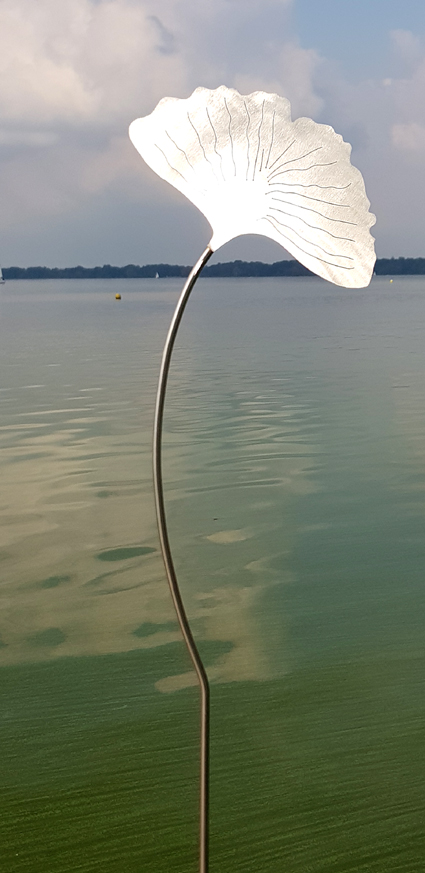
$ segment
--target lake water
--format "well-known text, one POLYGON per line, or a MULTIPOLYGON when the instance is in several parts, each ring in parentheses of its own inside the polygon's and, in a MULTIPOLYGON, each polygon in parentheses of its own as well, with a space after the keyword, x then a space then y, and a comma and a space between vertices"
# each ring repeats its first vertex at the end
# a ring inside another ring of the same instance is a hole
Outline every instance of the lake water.
MULTIPOLYGON (((166 401, 164 474, 171 541, 182 592, 212 683, 211 873, 418 873, 425 857, 424 629, 425 616, 425 277, 380 278, 365 290, 342 290, 315 279, 200 280, 192 295, 178 339, 166 401)), ((151 429, 160 353, 181 280, 8 282, 0 291, 0 510, 1 868, 4 873, 190 873, 197 870, 198 694, 176 623, 159 554, 151 482, 151 429)))

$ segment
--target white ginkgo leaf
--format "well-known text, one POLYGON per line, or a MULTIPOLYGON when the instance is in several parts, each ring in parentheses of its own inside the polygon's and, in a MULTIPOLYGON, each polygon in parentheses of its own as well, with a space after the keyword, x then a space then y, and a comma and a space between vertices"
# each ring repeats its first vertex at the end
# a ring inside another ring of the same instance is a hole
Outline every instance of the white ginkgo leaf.
POLYGON ((149 116, 135 120, 130 127, 130 138, 148 165, 195 204, 208 220, 214 232, 209 247, 214 251, 230 240, 242 234, 260 234, 275 240, 310 270, 336 284, 348 287, 363 287, 369 284, 375 263, 374 240, 369 231, 376 219, 370 212, 362 175, 350 162, 351 147, 330 126, 319 124, 306 117, 291 121, 289 100, 260 91, 244 97, 232 89, 221 87, 215 90, 199 88, 187 99, 164 98, 149 116))

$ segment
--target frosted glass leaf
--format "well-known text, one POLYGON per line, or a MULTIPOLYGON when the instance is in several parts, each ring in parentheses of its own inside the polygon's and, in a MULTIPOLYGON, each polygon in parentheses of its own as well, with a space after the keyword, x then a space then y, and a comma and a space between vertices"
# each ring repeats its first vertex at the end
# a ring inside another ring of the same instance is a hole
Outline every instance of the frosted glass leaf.
POLYGON ((199 88, 187 99, 164 98, 149 116, 135 120, 130 127, 130 138, 148 165, 195 204, 208 220, 214 232, 209 247, 214 251, 230 240, 242 234, 260 234, 275 240, 310 270, 336 284, 348 287, 363 287, 369 284, 375 263, 374 240, 369 231, 376 218, 371 214, 361 172, 350 164, 351 147, 330 126, 319 124, 306 117, 291 121, 289 101, 277 95, 258 91, 246 96, 223 86, 215 90, 199 88))

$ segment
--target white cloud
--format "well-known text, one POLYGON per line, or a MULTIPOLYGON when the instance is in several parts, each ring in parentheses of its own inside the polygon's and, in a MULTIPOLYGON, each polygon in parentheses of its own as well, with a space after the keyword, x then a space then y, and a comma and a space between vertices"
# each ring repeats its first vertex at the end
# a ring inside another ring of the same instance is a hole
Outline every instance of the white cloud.
POLYGON ((42 0, 36 4, 26 0, 5 0, 0 7, 0 32, 2 36, 2 50, 0 58, 0 112, 3 120, 49 122, 53 119, 85 117, 94 109, 94 96, 85 85, 67 50, 73 36, 78 39, 85 24, 81 19, 84 3, 77 0, 74 21, 69 20, 69 3, 61 4, 60 16, 50 0, 42 0))
POLYGON ((155 13, 155 4, 149 0, 30 0, 3 0, 0 4, 0 29, 2 44, 0 63, 0 185, 2 200, 0 227, 19 226, 28 218, 69 212, 88 197, 117 184, 129 191, 131 184, 137 190, 136 174, 143 178, 143 166, 127 139, 127 125, 137 116, 150 111, 165 93, 184 94, 187 90, 187 65, 181 54, 174 50, 173 37, 155 13))
POLYGON ((134 114, 136 104, 145 110, 170 87, 181 88, 185 85, 184 64, 177 54, 161 51, 161 34, 148 4, 126 0, 108 0, 96 3, 91 0, 26 0, 4 0, 0 6, 0 30, 2 41, 0 60, 0 115, 3 121, 31 123, 37 125, 55 122, 101 124, 111 125, 117 117, 134 114))

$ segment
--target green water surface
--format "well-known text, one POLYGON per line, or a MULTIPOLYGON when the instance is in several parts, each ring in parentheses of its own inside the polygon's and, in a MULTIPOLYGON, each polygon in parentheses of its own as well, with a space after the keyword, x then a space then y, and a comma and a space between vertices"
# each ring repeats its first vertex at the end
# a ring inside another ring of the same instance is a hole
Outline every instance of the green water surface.
MULTIPOLYGON (((164 466, 171 541, 183 595, 212 684, 211 795, 211 873, 355 873, 418 873, 425 857, 424 729, 425 281, 414 276, 392 283, 382 277, 360 292, 334 288, 319 280, 205 280, 199 282, 182 326, 167 397, 164 466)), ((1 774, 0 852, 2 872, 192 873, 197 867, 198 694, 170 602, 156 535, 150 471, 150 436, 160 348, 180 285, 173 280, 121 282, 10 282, 3 288, 0 309, 0 520, 0 710, 1 774)))

